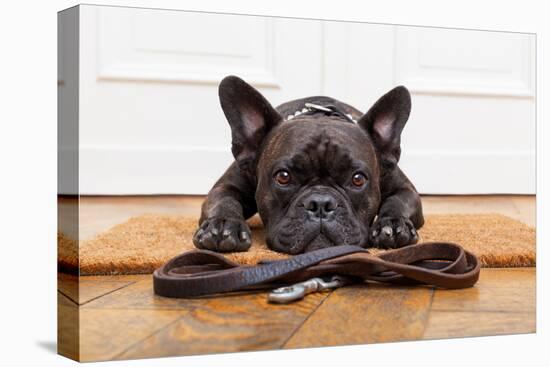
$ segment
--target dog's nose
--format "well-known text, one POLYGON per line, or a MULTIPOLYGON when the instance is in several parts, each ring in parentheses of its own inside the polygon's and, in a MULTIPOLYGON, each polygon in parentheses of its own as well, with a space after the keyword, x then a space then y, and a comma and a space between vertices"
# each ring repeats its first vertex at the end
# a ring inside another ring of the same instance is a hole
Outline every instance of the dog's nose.
POLYGON ((337 202, 332 196, 324 194, 315 193, 307 197, 304 201, 304 206, 307 211, 312 215, 317 218, 328 218, 334 212, 337 207, 337 202))

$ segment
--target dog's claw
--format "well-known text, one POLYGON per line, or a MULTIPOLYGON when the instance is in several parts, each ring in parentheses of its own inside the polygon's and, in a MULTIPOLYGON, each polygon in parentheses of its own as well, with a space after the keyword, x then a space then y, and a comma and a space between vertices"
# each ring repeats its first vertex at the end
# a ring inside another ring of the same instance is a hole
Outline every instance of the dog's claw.
POLYGON ((235 218, 227 218, 213 217, 203 221, 193 237, 193 242, 197 248, 206 249, 214 251, 226 252, 237 251, 246 251, 251 245, 250 235, 248 226, 244 220, 235 218))
POLYGON ((248 233, 246 231, 242 231, 240 234, 241 239, 246 242, 249 242, 250 241, 250 237, 248 233))
POLYGON ((418 242, 418 236, 413 224, 410 219, 403 217, 383 217, 375 219, 369 241, 370 241, 370 246, 374 247, 391 249, 392 248, 398 248, 418 242))

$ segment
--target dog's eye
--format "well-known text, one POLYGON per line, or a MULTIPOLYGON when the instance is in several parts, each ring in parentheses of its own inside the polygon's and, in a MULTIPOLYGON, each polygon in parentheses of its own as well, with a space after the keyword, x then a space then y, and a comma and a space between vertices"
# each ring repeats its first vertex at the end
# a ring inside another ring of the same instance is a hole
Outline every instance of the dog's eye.
POLYGON ((276 173, 274 178, 278 185, 285 186, 289 184, 290 182, 290 174, 288 171, 284 170, 281 170, 276 173))
POLYGON ((367 181, 367 179, 365 175, 361 173, 355 173, 352 177, 352 184, 356 187, 361 187, 365 185, 367 181))

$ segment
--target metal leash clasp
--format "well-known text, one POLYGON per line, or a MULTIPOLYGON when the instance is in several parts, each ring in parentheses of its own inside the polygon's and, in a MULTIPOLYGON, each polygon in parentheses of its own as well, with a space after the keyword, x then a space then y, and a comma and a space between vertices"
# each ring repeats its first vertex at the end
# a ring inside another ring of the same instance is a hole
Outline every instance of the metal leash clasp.
POLYGON ((330 277, 330 280, 326 281, 324 279, 316 277, 290 286, 286 286, 275 289, 268 294, 268 301, 274 303, 286 304, 298 300, 303 299, 307 294, 324 290, 337 288, 347 284, 346 278, 337 275, 330 277))

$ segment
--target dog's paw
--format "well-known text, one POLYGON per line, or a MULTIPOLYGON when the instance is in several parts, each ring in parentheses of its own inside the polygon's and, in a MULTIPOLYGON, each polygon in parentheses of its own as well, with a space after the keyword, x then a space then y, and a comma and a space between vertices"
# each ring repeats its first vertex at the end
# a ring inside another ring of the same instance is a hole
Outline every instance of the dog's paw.
POLYGON ((251 233, 246 221, 239 219, 214 217, 205 219, 193 236, 193 241, 195 246, 200 249, 204 249, 221 252, 246 251, 251 245, 251 233))
POLYGON ((414 244, 418 241, 418 234, 413 223, 408 218, 402 217, 383 217, 377 219, 371 229, 370 236, 370 247, 374 247, 388 249, 399 248, 407 245, 414 244))

